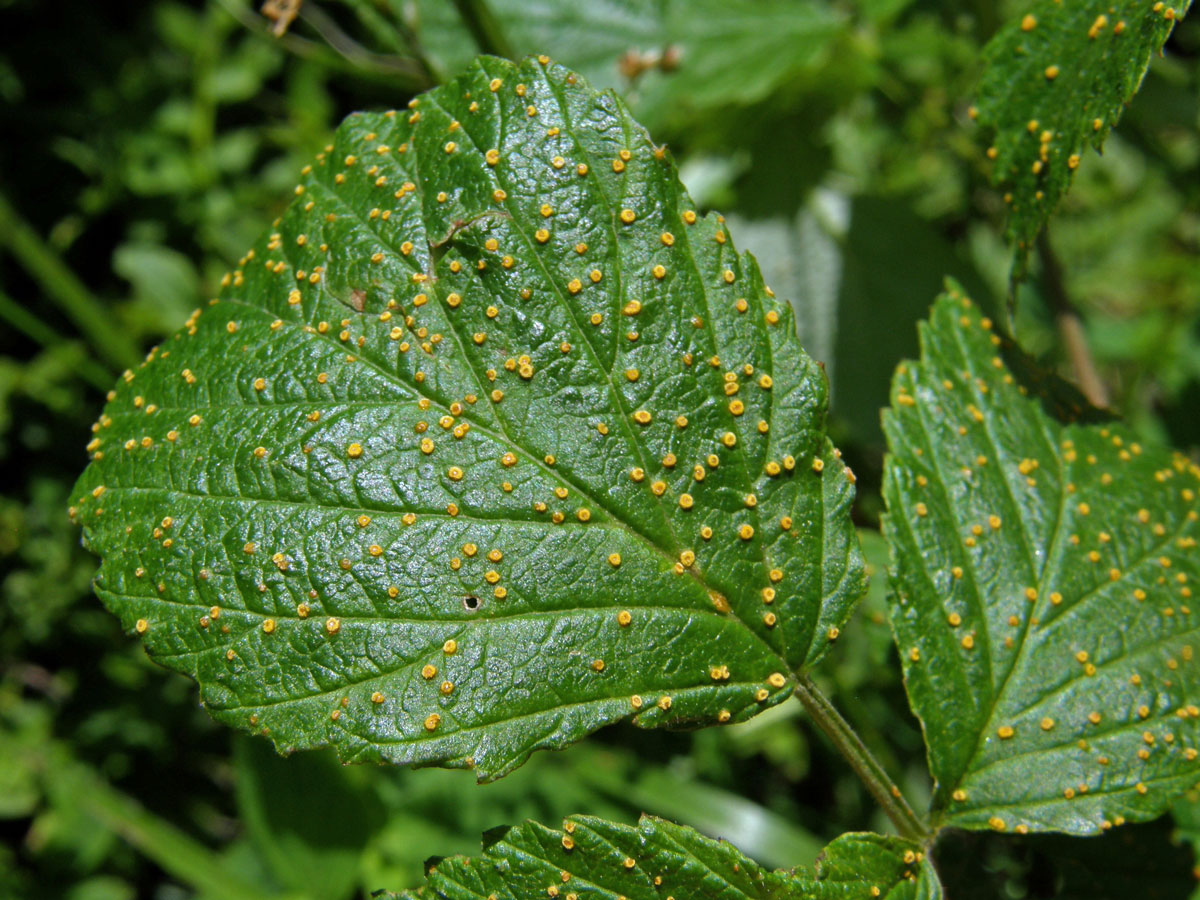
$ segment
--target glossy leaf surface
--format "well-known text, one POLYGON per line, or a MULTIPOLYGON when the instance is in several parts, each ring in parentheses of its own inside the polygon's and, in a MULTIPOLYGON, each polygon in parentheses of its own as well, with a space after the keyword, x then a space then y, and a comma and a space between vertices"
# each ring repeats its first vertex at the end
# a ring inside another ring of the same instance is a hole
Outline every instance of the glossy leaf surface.
POLYGON ((567 817, 560 830, 530 822, 490 835, 481 858, 457 857, 436 862, 428 874, 425 888, 396 895, 404 900, 437 897, 447 900, 471 900, 475 898, 580 897, 626 898, 630 900, 664 900, 668 897, 686 897, 695 900, 765 900, 770 897, 797 900, 846 900, 881 896, 890 900, 935 900, 942 895, 935 874, 918 847, 898 839, 871 834, 845 834, 827 846, 813 871, 766 871, 728 843, 707 838, 692 829, 644 815, 635 828, 588 816, 567 817))
POLYGON ((1020 260, 1066 191, 1086 149, 1100 147, 1139 87, 1153 55, 1161 50, 1176 21, 1186 13, 1192 0, 1159 3, 1125 0, 1118 2, 1066 2, 1035 0, 1026 13, 1003 27, 984 50, 985 66, 978 90, 977 120, 992 136, 988 156, 994 161, 993 181, 1005 190, 1010 212, 1009 237, 1018 243, 1020 260))
POLYGON ((1122 424, 1061 424, 1033 394, 1039 389, 1023 376, 1030 368, 1000 339, 974 306, 955 291, 939 300, 921 331, 922 360, 899 367, 885 424, 891 454, 885 472, 886 532, 893 546, 895 600, 892 615, 911 704, 923 724, 935 788, 935 819, 966 828, 1053 830, 1082 834, 1159 815, 1175 796, 1200 781, 1200 679, 1194 654, 1199 625, 1193 592, 1200 570, 1197 547, 1200 470, 1184 457, 1141 445, 1122 424))
POLYGON ((696 214, 671 162, 611 94, 596 93, 568 70, 536 59, 520 65, 487 58, 401 112, 353 115, 304 174, 288 209, 227 279, 220 295, 120 382, 96 429, 91 463, 74 493, 86 543, 103 558, 96 591, 160 662, 198 679, 204 704, 220 719, 268 735, 283 749, 334 744, 344 759, 468 765, 486 779, 505 773, 538 748, 558 747, 623 717, 645 726, 739 722, 789 695, 791 675, 820 658, 862 590, 862 568, 849 515, 853 479, 824 435, 826 380, 796 341, 788 306, 770 296, 752 259, 736 252, 720 216, 696 214))

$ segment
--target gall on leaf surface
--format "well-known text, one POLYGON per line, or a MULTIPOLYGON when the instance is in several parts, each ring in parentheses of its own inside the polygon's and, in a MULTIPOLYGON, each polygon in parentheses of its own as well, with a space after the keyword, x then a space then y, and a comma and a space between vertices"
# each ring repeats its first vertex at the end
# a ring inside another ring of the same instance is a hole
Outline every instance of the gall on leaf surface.
POLYGON ((953 286, 921 328, 921 359, 898 368, 884 422, 890 453, 885 467, 886 531, 893 549, 893 624, 911 704, 922 723, 933 777, 935 822, 966 828, 1092 834, 1127 821, 1147 820, 1164 812, 1175 797, 1200 782, 1200 676, 1195 655, 1200 629, 1194 591, 1199 578, 1200 470, 1184 456, 1144 445, 1120 423, 1062 424, 1026 373, 1033 369, 997 335, 975 306, 953 286))
POLYGON ((481 858, 455 857, 437 861, 427 874, 427 884, 420 889, 391 895, 396 900, 475 900, 482 897, 513 898, 538 897, 565 898, 589 896, 633 900, 664 900, 669 897, 715 900, 845 900, 877 897, 892 900, 940 900, 943 893, 932 867, 919 846, 903 840, 864 833, 843 834, 824 849, 813 870, 801 869, 790 871, 763 869, 727 842, 712 840, 689 828, 646 815, 633 827, 583 815, 565 818, 559 830, 531 822, 488 834, 481 858))
POLYGON ((1005 25, 984 48, 984 66, 973 114, 992 141, 986 155, 993 161, 993 182, 1004 191, 1009 211, 1008 236, 1016 245, 1017 273, 1023 273, 1027 250, 1068 189, 1086 149, 1099 149, 1140 86, 1153 55, 1161 50, 1176 22, 1186 14, 1192 0, 1175 0, 1171 3, 1137 0, 1070 2, 1035 0, 1024 14, 1005 25))
POLYGON ((559 748, 610 722, 689 727, 741 721, 789 696, 794 676, 822 656, 863 590, 862 564, 849 514, 854 479, 824 434, 827 381, 797 342, 788 305, 773 298, 752 258, 736 252, 720 216, 696 212, 668 155, 631 119, 621 101, 542 57, 520 65, 483 57, 454 81, 416 99, 408 110, 351 116, 303 175, 290 207, 227 277, 219 296, 119 382, 89 448, 94 457, 73 494, 86 544, 103 558, 96 592, 157 660, 198 680, 203 703, 217 719, 270 736, 282 750, 334 744, 342 758, 472 767, 482 780, 500 776, 540 748, 559 748))

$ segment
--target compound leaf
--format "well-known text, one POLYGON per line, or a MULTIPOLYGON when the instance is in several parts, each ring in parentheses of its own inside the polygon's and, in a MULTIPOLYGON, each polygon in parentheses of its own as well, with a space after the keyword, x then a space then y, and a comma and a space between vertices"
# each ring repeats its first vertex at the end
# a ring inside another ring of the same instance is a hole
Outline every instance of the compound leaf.
POLYGON ((740 721, 789 696, 791 676, 820 658, 862 591, 862 567, 849 514, 853 477, 823 433, 827 388, 823 375, 798 345, 787 305, 773 299, 752 259, 735 251, 720 216, 696 214, 672 164, 615 98, 543 58, 519 65, 483 57, 460 78, 415 100, 408 111, 352 115, 302 177, 291 206, 226 279, 219 296, 120 382, 100 420, 74 510, 88 545, 103 557, 96 591, 158 661, 194 677, 213 716, 271 737, 281 749, 334 744, 342 758, 473 766, 482 778, 501 776, 538 748, 559 747, 613 721, 679 726, 740 721))
POLYGON ((884 425, 891 454, 885 469, 886 533, 892 545, 895 595, 892 616, 911 704, 923 724, 935 787, 934 816, 943 823, 964 827, 1093 833, 1118 823, 1153 818, 1200 778, 1200 683, 1193 649, 1200 623, 1192 594, 1200 569, 1197 547, 1200 469, 1182 456, 1142 445, 1123 424, 1063 424, 1030 395, 1028 367, 959 291, 939 299, 921 332, 922 360, 899 367, 884 425))
POLYGON ((1017 245, 1018 268, 1041 227, 1066 192, 1085 148, 1099 148, 1138 89, 1153 54, 1161 49, 1177 20, 1186 13, 1192 0, 1176 0, 1172 3, 1121 0, 1117 2, 1036 0, 1025 15, 1002 28, 984 50, 985 65, 973 114, 982 126, 994 133, 988 155, 994 162, 993 181, 1004 190, 1010 213, 1007 233, 1017 245))
POLYGON ((560 831, 530 821, 492 836, 481 858, 454 857, 432 864, 425 888, 392 896, 400 900, 435 897, 445 900, 475 900, 482 897, 511 898, 588 896, 634 900, 665 900, 668 896, 712 900, 848 900, 852 898, 885 897, 891 900, 938 900, 942 895, 935 873, 919 847, 901 839, 854 833, 842 835, 825 849, 812 874, 806 870, 774 871, 764 870, 730 844, 705 837, 692 829, 644 815, 635 828, 583 815, 566 818, 560 831))

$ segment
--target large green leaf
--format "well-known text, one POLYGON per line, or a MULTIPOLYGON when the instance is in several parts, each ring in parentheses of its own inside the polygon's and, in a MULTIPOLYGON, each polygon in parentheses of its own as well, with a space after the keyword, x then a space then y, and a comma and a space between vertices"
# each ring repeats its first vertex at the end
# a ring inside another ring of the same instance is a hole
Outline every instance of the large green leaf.
POLYGON ((537 748, 560 746, 627 716, 644 726, 738 722, 787 697, 792 676, 822 656, 862 590, 862 568, 849 515, 853 477, 823 434, 827 386, 796 340, 787 304, 774 300, 750 257, 736 253, 720 216, 697 216, 671 162, 611 94, 596 93, 572 73, 543 59, 514 64, 484 57, 460 78, 414 101, 409 111, 353 115, 303 175, 291 206, 229 276, 219 296, 118 385, 96 429, 92 461, 74 493, 86 543, 104 558, 96 591, 158 660, 199 680, 203 702, 218 719, 270 735, 281 749, 336 744, 343 759, 467 765, 489 779, 510 770, 537 748))
POLYGON ((635 828, 583 815, 566 818, 560 830, 529 822, 488 835, 482 858, 457 857, 435 862, 428 873, 426 887, 396 895, 400 900, 435 897, 447 900, 473 900, 477 898, 592 897, 661 900, 672 897, 700 900, 783 900, 841 900, 882 897, 892 900, 936 900, 942 896, 937 877, 919 846, 899 839, 870 834, 844 834, 826 848, 812 873, 805 870, 768 872, 728 843, 704 837, 695 830, 645 815, 635 828))
MULTIPOLYGON (((848 29, 845 19, 826 4, 812 0, 593 0, 584 4, 570 0, 493 0, 491 6, 516 53, 550 52, 600 86, 627 88, 636 113, 653 128, 685 116, 695 117, 728 106, 747 106, 764 101, 782 86, 793 84, 827 58, 836 37, 848 29)), ((454 68, 463 65, 474 51, 474 43, 444 3, 421 0, 423 40, 434 43, 436 54, 454 68)))
POLYGON ((1098 149, 1138 89, 1152 56, 1164 45, 1176 21, 1186 13, 1192 0, 1175 0, 1171 3, 1136 0, 1065 2, 1058 0, 1034 0, 1026 14, 1002 28, 984 50, 985 66, 973 115, 994 136, 986 155, 994 161, 993 181, 1004 189, 1010 212, 1008 236, 1017 243, 1019 261, 1066 191, 1086 148, 1098 149))
POLYGON ((1191 595, 1200 570, 1197 552, 1200 470, 1182 456, 1144 446, 1121 424, 1061 424, 1028 394, 1025 365, 958 289, 939 299, 921 332, 922 360, 899 367, 884 422, 891 453, 885 469, 886 531, 893 549, 895 599, 892 616, 911 702, 923 724, 935 786, 935 818, 948 825, 1088 834, 1121 822, 1152 818, 1165 810, 1172 798, 1200 780, 1200 691, 1193 646, 1199 626, 1191 595))

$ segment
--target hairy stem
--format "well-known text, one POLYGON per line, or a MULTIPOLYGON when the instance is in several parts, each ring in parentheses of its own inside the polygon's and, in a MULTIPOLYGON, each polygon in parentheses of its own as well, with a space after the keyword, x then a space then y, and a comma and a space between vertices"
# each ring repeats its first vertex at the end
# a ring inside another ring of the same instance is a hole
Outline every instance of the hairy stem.
POLYGON ((914 812, 901 793, 852 728, 810 678, 800 675, 795 693, 812 719, 821 729, 851 766, 869 791, 895 825, 900 835, 911 840, 925 842, 931 837, 928 827, 914 812))
POLYGON ((1039 236, 1037 244, 1041 262, 1043 291, 1054 313, 1057 326, 1079 386, 1089 402, 1098 407, 1105 408, 1109 405, 1108 392, 1095 364, 1084 332, 1082 320, 1067 291, 1062 266, 1044 229, 1039 236))
POLYGON ((113 319, 109 310, 92 294, 52 248, 46 244, 29 223, 25 221, 4 196, 0 194, 0 246, 7 249, 44 291, 45 297, 58 305, 86 337, 96 353, 120 369, 134 365, 141 355, 134 343, 113 319))
POLYGON ((517 59, 498 20, 485 0, 454 0, 455 5, 465 26, 467 27, 481 52, 510 59, 517 59))

